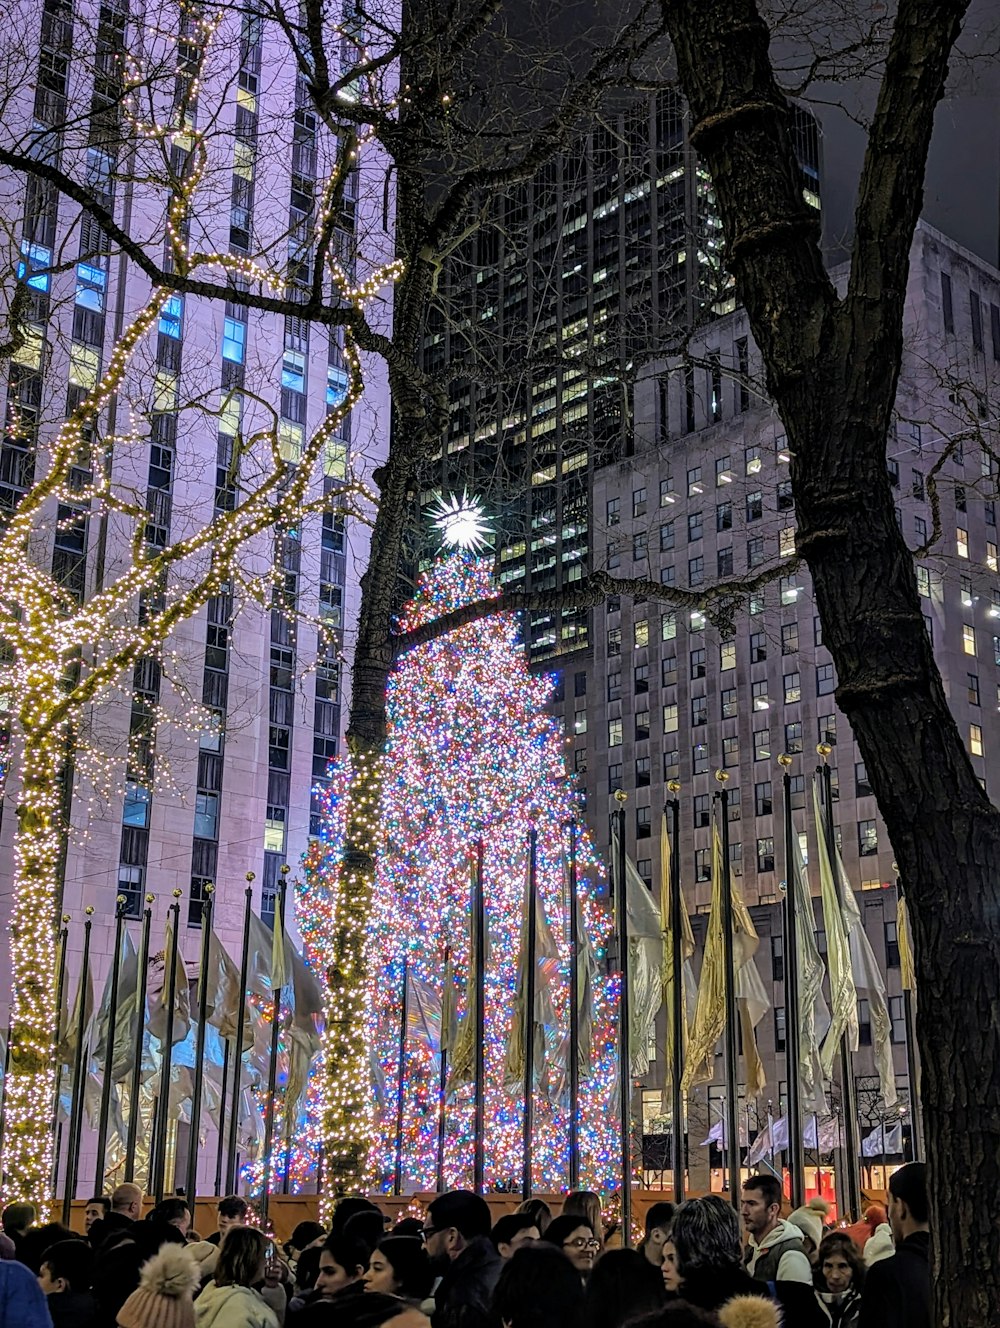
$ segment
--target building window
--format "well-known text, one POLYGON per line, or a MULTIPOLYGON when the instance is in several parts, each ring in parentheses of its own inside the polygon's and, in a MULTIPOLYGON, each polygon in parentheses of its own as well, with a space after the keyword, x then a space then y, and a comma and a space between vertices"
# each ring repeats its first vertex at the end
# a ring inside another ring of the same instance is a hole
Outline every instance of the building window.
POLYGON ((969 704, 976 707, 980 707, 980 699, 979 680, 977 675, 971 674, 967 674, 967 696, 969 704))
POLYGON ((680 770, 679 759, 679 749, 665 750, 663 754, 663 777, 664 781, 678 778, 680 770))
POLYGON ((606 525, 609 527, 620 524, 621 515, 621 499, 617 498, 608 499, 606 503, 606 525))
POLYGON ((702 514, 699 510, 698 512, 689 513, 687 517, 687 533, 689 542, 700 540, 703 534, 703 523, 702 514))
POLYGON ((786 527, 781 530, 779 534, 779 556, 784 557, 789 557, 794 555, 796 551, 795 544, 795 527, 786 527))
POLYGON ((869 797, 873 795, 871 787, 864 762, 855 762, 855 788, 857 797, 869 797))
POLYGON ((804 775, 793 775, 789 777, 789 795, 791 808, 794 810, 802 810, 805 806, 805 779, 804 775))
POLYGON ((622 763, 610 763, 608 766, 608 792, 612 793, 620 789, 622 785, 623 767, 622 763))
POLYGON ((783 944, 783 935, 774 935, 770 939, 772 966, 772 980, 777 983, 783 982, 785 974, 783 944))
POLYGON ((752 445, 744 448, 745 473, 748 475, 758 474, 761 469, 761 451, 759 445, 752 445))
POLYGON ((736 645, 735 640, 728 640, 720 643, 720 671, 725 672, 736 668, 736 645))
POLYGON ((962 632, 963 636, 963 651, 968 655, 975 656, 976 652, 976 645, 975 630, 974 626, 967 624, 963 624, 962 632))
POLYGON ((122 821, 122 825, 134 828, 148 828, 149 819, 150 793, 148 789, 136 783, 131 782, 126 785, 122 821))
POLYGON ((717 505, 716 512, 716 527, 718 532, 730 531, 732 527, 732 503, 728 501, 717 505))
POLYGON ((928 568, 919 565, 916 569, 916 578, 918 593, 921 597, 930 598, 931 594, 931 583, 930 572, 928 568))
POLYGON ((784 700, 786 704, 790 704, 800 701, 801 697, 800 673, 796 671, 785 675, 783 680, 784 688, 784 700))
POLYGON ((943 324, 946 332, 954 333, 954 316, 952 294, 952 286, 950 276, 943 271, 940 275, 942 311, 943 324))
POLYGON ((651 832, 651 809, 648 807, 637 807, 635 810, 635 831, 637 839, 643 839, 650 838, 651 832))
POLYGON ((698 556, 688 560, 688 582, 690 586, 697 586, 703 584, 704 580, 704 560, 703 556, 698 556))
POLYGON ((969 559, 969 554, 968 531, 959 526, 956 529, 956 555, 964 559, 969 559))
POLYGON ((703 493, 702 474, 702 470, 700 466, 689 468, 687 474, 687 488, 689 497, 703 493))
POLYGON ((648 889, 651 889, 652 881, 652 860, 639 858, 636 863, 637 872, 648 889))
POLYGON ((243 364, 245 359, 246 337, 246 325, 238 320, 228 318, 224 319, 224 327, 222 349, 222 358, 234 363, 243 364))
POLYGON ((757 869, 759 873, 774 872, 774 842, 772 837, 757 838, 757 869))
POLYGON ((673 522, 662 523, 659 529, 659 545, 661 553, 673 550, 675 543, 674 526, 673 522))
POLYGON ((751 686, 753 705, 754 710, 760 711, 769 709, 768 684, 766 679, 753 682, 751 686))
POLYGON ((774 1009, 775 1051, 778 1053, 784 1052, 786 1048, 786 1029, 785 1008, 777 1005, 774 1009))
POLYGON ((868 1000, 862 999, 857 1002, 859 1034, 859 1046, 872 1046, 872 1033, 870 1007, 868 1000))
POLYGON ((734 568, 733 553, 732 546, 717 550, 717 576, 721 578, 733 575, 734 568))
POLYGON ((632 556, 634 561, 641 561, 647 559, 647 536, 646 532, 636 532, 633 536, 632 556))
POLYGON ((762 816, 773 814, 772 785, 770 781, 755 783, 755 816, 762 816))
POLYGON ((986 562, 989 569, 994 572, 998 572, 998 547, 996 543, 987 541, 986 546, 986 562))
POLYGON ((677 680, 677 669, 676 656, 672 655, 663 658, 661 662, 661 682, 663 686, 667 686, 675 684, 677 680))
POLYGON ((607 698, 609 702, 621 699, 621 679, 622 675, 620 670, 615 670, 608 673, 607 678, 607 698))
POLYGON ((709 753, 707 744, 699 743, 692 748, 692 769, 694 775, 704 774, 708 772, 709 762, 709 753))
POLYGON ((648 693, 649 689, 649 665, 637 665, 633 671, 633 690, 634 694, 641 694, 648 693))
POLYGON ((754 730, 753 734, 754 752, 754 761, 770 759, 770 735, 768 727, 763 729, 754 730))
POLYGON ((674 732, 678 731, 678 707, 677 703, 665 703, 663 707, 662 715, 663 719, 663 733, 674 732))
POLYGON ((693 679, 700 679, 705 677, 707 669, 706 660, 706 650, 702 648, 690 650, 690 677, 693 679))
POLYGON ((641 741, 648 740, 650 732, 649 709, 636 710, 634 718, 634 733, 636 741, 641 741))
POLYGON ((878 848, 876 823, 874 819, 858 821, 858 847, 860 856, 871 856, 877 854, 878 848))
POLYGON ((646 618, 633 623, 633 643, 636 648, 641 648, 648 645, 649 637, 649 626, 646 618))
POLYGON ((618 541, 608 541, 606 548, 606 570, 613 571, 619 569, 621 561, 620 547, 618 541))
POLYGON ((818 736, 817 741, 821 743, 826 743, 832 746, 836 746, 836 714, 821 715, 818 719, 818 736))
POLYGON ((587 731, 587 709, 575 710, 574 716, 573 731, 575 735, 584 735, 587 731))
POLYGON ((978 294, 971 290, 969 294, 970 306, 970 315, 973 344, 976 351, 984 352, 982 305, 978 294))
POLYGON ((972 755, 981 757, 984 755, 983 734, 981 726, 974 724, 970 724, 969 729, 969 748, 972 755))
POLYGON ((706 882, 711 880, 710 850, 706 848, 702 848, 695 851, 695 872, 696 882, 706 882))
POLYGON ((614 747, 622 745, 623 732, 621 718, 613 718, 608 720, 608 747, 614 747))
POLYGON ((745 501, 746 507, 746 521, 749 523, 761 519, 763 512, 763 505, 762 492, 757 491, 747 494, 745 501))
POLYGON ((790 623, 782 626, 781 631, 781 651, 782 655, 789 655, 797 653, 799 649, 799 632, 797 623, 790 623))
POLYGON ((723 738, 723 768, 736 768, 739 764, 739 741, 738 736, 731 736, 723 738))
POLYGON ((827 695, 833 692, 836 684, 833 663, 816 666, 816 692, 817 696, 827 695))
POLYGON ((587 752, 585 748, 577 748, 574 752, 574 768, 575 772, 581 774, 587 772, 587 752))
POLYGON ((766 634, 763 632, 756 632, 751 634, 750 639, 750 654, 752 663, 758 663, 765 662, 767 658, 767 647, 766 634))
POLYGON ((761 565, 764 561, 765 554, 764 549, 764 541, 763 537, 755 537, 747 540, 747 563, 749 568, 754 568, 761 565))
POLYGON ((716 459, 715 463, 716 483, 717 488, 722 486, 731 482, 732 476, 730 468, 731 460, 729 454, 716 459))
POLYGON ((644 486, 633 491, 632 500, 632 513, 634 519, 645 514, 647 505, 647 492, 644 486))
POLYGON ((635 759, 635 784, 636 788, 645 787, 650 787, 651 778, 650 757, 640 757, 635 759))
POLYGON ((896 1044, 903 1044, 906 1040, 905 1002, 902 995, 890 997, 888 1002, 891 1025, 891 1041, 896 1044))
POLYGON ((893 920, 884 923, 884 929, 886 964, 887 968, 900 968, 900 958, 897 923, 893 920))
POLYGON ((676 636, 676 611, 669 611, 661 614, 661 640, 665 641, 674 639, 676 636))
POLYGON ((673 491, 671 478, 667 478, 660 481, 659 488, 659 504, 661 508, 676 502, 676 497, 673 491))
POLYGON ((611 656, 621 655, 622 632, 620 628, 612 628, 607 630, 607 654, 611 656))
POLYGON ((707 697, 691 698, 691 721, 692 727, 698 727, 707 724, 708 712, 708 704, 707 697))
POLYGON ((738 712, 738 693, 736 688, 722 689, 721 696, 721 714, 722 718, 732 718, 737 716, 738 712))
POLYGON ((218 794, 212 793, 198 793, 195 800, 194 835, 199 838, 210 839, 218 839, 218 822, 219 800, 218 794))
POLYGON ((794 508, 794 500, 792 490, 792 484, 790 480, 783 480, 778 483, 777 490, 777 506, 779 511, 786 511, 794 508))

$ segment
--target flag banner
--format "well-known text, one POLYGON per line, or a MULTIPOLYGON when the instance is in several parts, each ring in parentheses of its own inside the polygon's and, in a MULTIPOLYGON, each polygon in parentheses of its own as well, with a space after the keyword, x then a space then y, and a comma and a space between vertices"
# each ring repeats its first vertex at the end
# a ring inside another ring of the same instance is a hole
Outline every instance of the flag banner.
POLYGON ((464 1086, 473 1084, 475 1076, 475 1047, 476 1029, 475 1011, 477 986, 476 920, 470 912, 470 931, 469 964, 466 983, 464 1012, 459 1021, 450 1054, 448 1093, 453 1093, 464 1086))
MULTIPOLYGON (((694 1084, 713 1081, 715 1075, 715 1049, 724 1030, 726 1017, 725 998, 725 966, 722 911, 723 899, 722 872, 713 863, 711 900, 694 1019, 691 1026, 682 1079, 682 1089, 687 1093, 694 1084)), ((713 1141, 711 1133, 706 1143, 713 1141)), ((721 1120, 717 1125, 722 1128, 721 1120)))
MULTIPOLYGON (((58 1061, 65 1066, 72 1066, 77 1052, 78 1032, 82 1003, 84 1026, 84 1041, 87 1041, 87 1033, 91 1026, 94 1008, 94 996, 92 970, 88 970, 86 982, 78 982, 72 1010, 65 1015, 62 1024, 64 1033, 56 1052, 58 1061)), ((69 990, 67 981, 64 990, 69 990)))
MULTIPOLYGON (((162 1044, 167 1036, 170 983, 169 967, 173 942, 173 912, 168 912, 163 955, 152 960, 149 980, 148 1029, 153 1038, 162 1044)), ((184 1041, 190 1029, 190 992, 187 974, 183 958, 178 947, 176 962, 173 1016, 171 1039, 174 1044, 184 1041)))
POLYGON ((861 1147, 862 1156, 870 1158, 886 1155, 899 1155, 903 1153, 903 1135, 901 1122, 897 1121, 887 1126, 883 1121, 863 1139, 861 1147))
MULTIPOLYGON (((634 1076, 646 1075, 651 1063, 650 1044, 654 1034, 656 1017, 662 1002, 662 942, 660 918, 651 893, 629 857, 625 854, 625 898, 628 929, 629 1043, 631 1071, 634 1076)), ((621 860, 617 829, 612 830, 612 854, 616 869, 621 860)))
POLYGON ((916 993, 916 984, 912 940, 905 898, 899 897, 897 908, 897 939, 901 976, 902 989, 911 993, 916 993))
POLYGON ((846 1037, 848 1049, 852 1052, 858 1050, 858 1026, 857 995, 852 968, 846 921, 839 897, 824 828, 825 823, 820 803, 818 776, 813 776, 813 805, 820 879, 822 916, 827 940, 827 954, 831 999, 831 1024, 820 1049, 823 1074, 829 1079, 842 1038, 846 1037))
POLYGON ((271 935, 271 960, 270 964, 272 989, 276 994, 288 984, 288 970, 286 950, 286 934, 280 908, 276 905, 271 935))
POLYGON ((577 966, 578 1031, 578 1074, 582 1081, 590 1077, 593 1061, 594 989, 600 974, 599 964, 586 926, 580 899, 576 900, 578 945, 577 966))
POLYGON ((844 1134, 837 1116, 833 1115, 822 1117, 812 1115, 807 1119, 803 1133, 803 1141, 804 1147, 825 1153, 832 1152, 844 1145, 844 1134))
POLYGON ((671 871, 671 848, 665 813, 661 818, 660 849, 661 872, 660 893, 662 1002, 668 1014, 665 1023, 665 1068, 668 1076, 675 1063, 673 1020, 674 984, 673 961, 673 927, 679 926, 681 934, 682 1032, 686 1043, 697 997, 697 987, 692 962, 696 947, 688 911, 681 891, 680 918, 675 920, 671 916, 670 879, 671 871))
POLYGON ((457 1031, 457 1008, 453 964, 449 950, 446 956, 442 982, 440 1047, 442 1052, 448 1053, 454 1048, 457 1031))
MULTIPOLYGON (((138 955, 127 929, 123 933, 118 965, 118 1001, 115 1018, 113 1065, 112 1078, 116 1081, 126 1077, 131 1067, 134 1051, 134 1021, 138 971, 138 955)), ((91 1039, 92 1057, 103 1066, 107 1055, 113 967, 108 972, 100 1005, 96 1014, 91 1039)))
MULTIPOLYGON (((547 1062, 546 1033, 555 1027, 555 1014, 552 996, 552 981, 559 971, 559 953, 545 911, 540 893, 536 892, 534 916, 535 940, 534 1008, 532 1014, 535 1029, 534 1046, 534 1073, 541 1077, 544 1073, 547 1062)), ((517 981, 512 1011, 512 1020, 505 1067, 505 1077, 509 1087, 518 1088, 523 1084, 525 1071, 526 1027, 525 1005, 528 983, 528 911, 530 859, 526 874, 517 981)))
POLYGON ((441 999, 434 987, 418 978, 409 967, 407 973, 407 1036, 410 1041, 424 1046, 431 1055, 440 1055, 442 1028, 442 1018, 441 999))
MULTIPOLYGON (((713 1123, 706 1138, 701 1142, 701 1146, 707 1146, 713 1143, 720 1149, 725 1149, 727 1134, 725 1119, 719 1119, 713 1123)), ((738 1139, 740 1148, 748 1146, 748 1129, 745 1112, 741 1112, 738 1124, 738 1139)))
MULTIPOLYGON (((759 938, 738 885, 732 879, 731 890, 734 926, 733 948, 734 954, 734 986, 738 1017, 740 1022, 746 1077, 746 1094, 748 1098, 759 1096, 766 1085, 766 1076, 757 1046, 755 1030, 771 1005, 757 968, 755 956, 759 947, 759 938)), ((713 874, 716 870, 723 877, 723 859, 721 839, 717 824, 713 824, 713 874)))
POLYGON ((767 1158, 775 1156, 787 1150, 789 1145, 789 1124, 787 1116, 779 1116, 778 1118, 770 1119, 764 1129, 760 1131, 751 1145, 746 1158, 746 1166, 758 1165, 767 1158))
POLYGON ((249 941, 247 975, 247 992, 266 999, 273 999, 273 989, 271 968, 273 956, 274 940, 273 934, 256 914, 251 911, 249 919, 249 941))
MULTIPOLYGON (((223 1038, 233 1040, 236 1036, 246 995, 240 989, 240 975, 238 966, 229 955, 216 933, 210 928, 208 943, 208 955, 205 975, 199 974, 199 999, 202 979, 207 983, 206 1008, 207 1023, 216 1029, 223 1038)), ((250 1042, 244 1029, 244 1051, 248 1048, 250 1042)))
POLYGON ((800 1089, 802 1110, 824 1116, 829 1112, 825 1079, 820 1049, 830 1027, 831 1017, 823 992, 825 969, 816 941, 812 899, 801 849, 796 836, 793 844, 792 879, 785 887, 794 891, 795 934, 798 958, 798 990, 796 994, 800 1047, 800 1089))

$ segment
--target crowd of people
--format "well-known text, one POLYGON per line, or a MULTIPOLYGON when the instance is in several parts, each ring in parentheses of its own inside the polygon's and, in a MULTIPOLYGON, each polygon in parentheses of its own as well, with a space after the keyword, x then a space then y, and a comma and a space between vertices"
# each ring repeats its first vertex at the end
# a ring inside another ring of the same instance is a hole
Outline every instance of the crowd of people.
POLYGON ((31 1204, 12 1204, 3 1211, 0 1246, 0 1323, 5 1328, 379 1328, 390 1321, 396 1328, 780 1328, 931 1328, 930 1238, 924 1165, 911 1162, 890 1178, 887 1209, 873 1204, 855 1227, 827 1227, 828 1206, 818 1199, 782 1218, 781 1184, 769 1175, 751 1177, 743 1186, 740 1215, 726 1198, 717 1195, 653 1204, 646 1215, 644 1238, 637 1249, 615 1247, 597 1195, 583 1190, 567 1196, 557 1217, 536 1197, 493 1222, 488 1202, 468 1190, 449 1191, 430 1202, 423 1221, 407 1216, 390 1230, 380 1209, 366 1198, 343 1198, 329 1227, 302 1221, 282 1248, 254 1224, 246 1199, 231 1195, 217 1204, 217 1231, 203 1239, 192 1230, 192 1210, 181 1196, 164 1200, 143 1219, 141 1190, 129 1183, 86 1202, 84 1236, 56 1223, 39 1224, 31 1204))

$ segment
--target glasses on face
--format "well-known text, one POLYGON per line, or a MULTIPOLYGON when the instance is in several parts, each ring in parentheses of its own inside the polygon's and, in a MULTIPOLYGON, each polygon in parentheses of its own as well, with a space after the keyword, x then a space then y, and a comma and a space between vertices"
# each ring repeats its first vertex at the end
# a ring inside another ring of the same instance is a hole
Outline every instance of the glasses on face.
POLYGON ((419 1234, 421 1239, 425 1244, 429 1238, 447 1229, 445 1228, 440 1228, 428 1227, 424 1226, 419 1234))
POLYGON ((582 1237, 578 1237, 563 1242, 563 1248, 570 1248, 578 1250, 591 1249, 598 1249, 600 1245, 599 1240, 594 1237, 586 1238, 582 1237))

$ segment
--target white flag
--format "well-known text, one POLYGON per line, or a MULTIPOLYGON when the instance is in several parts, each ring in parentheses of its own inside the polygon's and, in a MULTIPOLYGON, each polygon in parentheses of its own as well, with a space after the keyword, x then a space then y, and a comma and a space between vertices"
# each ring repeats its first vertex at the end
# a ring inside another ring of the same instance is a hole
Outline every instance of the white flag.
POLYGON ((864 1138, 861 1147, 862 1155, 869 1158, 887 1155, 902 1154, 903 1150, 902 1122, 897 1121, 887 1127, 884 1121, 864 1138))
MULTIPOLYGON (((628 930, 629 1002, 629 1049, 632 1075, 646 1075, 650 1064, 649 1046, 655 1029, 655 1021, 662 1002, 661 960, 662 944, 659 913, 652 895, 627 854, 625 860, 625 898, 628 930)), ((612 832, 613 861, 617 865, 621 862, 617 829, 612 832)))

